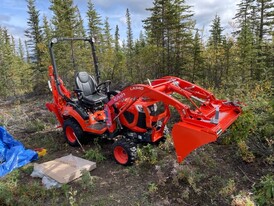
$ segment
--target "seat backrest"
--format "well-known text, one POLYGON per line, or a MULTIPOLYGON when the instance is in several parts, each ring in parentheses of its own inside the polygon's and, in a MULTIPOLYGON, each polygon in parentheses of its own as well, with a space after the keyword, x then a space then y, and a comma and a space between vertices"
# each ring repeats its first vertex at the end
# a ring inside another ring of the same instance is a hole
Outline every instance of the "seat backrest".
POLYGON ((86 72, 78 72, 76 75, 75 81, 77 89, 79 89, 83 91, 83 95, 86 96, 92 95, 96 90, 97 83, 96 82, 94 78, 86 72))

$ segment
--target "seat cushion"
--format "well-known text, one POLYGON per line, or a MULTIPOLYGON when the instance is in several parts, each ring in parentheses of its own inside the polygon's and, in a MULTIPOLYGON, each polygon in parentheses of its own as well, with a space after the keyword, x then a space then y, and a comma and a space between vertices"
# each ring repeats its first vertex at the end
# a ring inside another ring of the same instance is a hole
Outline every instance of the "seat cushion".
POLYGON ((83 100, 84 99, 86 103, 95 104, 93 105, 100 103, 107 103, 107 99, 108 99, 106 95, 101 93, 94 93, 96 94, 85 96, 83 96, 83 100))

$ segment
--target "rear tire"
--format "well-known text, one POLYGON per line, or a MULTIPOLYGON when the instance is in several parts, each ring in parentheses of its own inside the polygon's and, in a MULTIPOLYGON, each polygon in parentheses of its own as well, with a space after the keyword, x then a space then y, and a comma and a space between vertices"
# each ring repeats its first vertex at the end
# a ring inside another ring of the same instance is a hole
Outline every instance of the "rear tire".
POLYGON ((79 140, 81 144, 83 144, 87 142, 87 140, 84 136, 84 133, 82 129, 78 123, 75 120, 71 119, 66 119, 63 126, 64 136, 68 144, 74 147, 79 146, 77 139, 79 140))
POLYGON ((122 165, 127 166, 134 164, 135 160, 136 160, 137 152, 136 144, 133 142, 126 139, 119 139, 121 140, 117 140, 113 145, 113 156, 115 160, 117 163, 122 165))

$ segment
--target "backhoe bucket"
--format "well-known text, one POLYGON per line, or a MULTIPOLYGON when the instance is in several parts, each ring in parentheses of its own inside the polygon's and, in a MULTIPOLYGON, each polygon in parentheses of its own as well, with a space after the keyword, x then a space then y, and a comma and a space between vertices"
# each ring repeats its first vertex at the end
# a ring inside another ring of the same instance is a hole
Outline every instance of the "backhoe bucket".
POLYGON ((218 113, 218 117, 216 120, 213 114, 212 121, 206 121, 190 119, 184 119, 184 121, 175 124, 172 130, 172 135, 177 156, 178 163, 182 162, 187 155, 197 148, 205 144, 216 141, 219 136, 237 119, 241 112, 241 111, 238 107, 234 107, 230 105, 228 108, 225 105, 218 113))

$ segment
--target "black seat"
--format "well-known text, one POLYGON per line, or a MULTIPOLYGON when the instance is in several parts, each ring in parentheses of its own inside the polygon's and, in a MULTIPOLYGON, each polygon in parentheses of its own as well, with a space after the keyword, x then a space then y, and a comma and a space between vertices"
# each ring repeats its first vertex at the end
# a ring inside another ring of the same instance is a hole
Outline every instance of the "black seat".
POLYGON ((107 94, 101 93, 96 90, 97 84, 96 80, 90 75, 86 72, 80 72, 76 74, 76 76, 75 81, 77 90, 81 90, 81 98, 80 98, 83 103, 91 106, 95 106, 99 104, 106 103, 108 100, 107 94))

